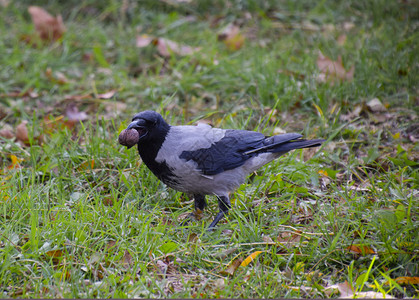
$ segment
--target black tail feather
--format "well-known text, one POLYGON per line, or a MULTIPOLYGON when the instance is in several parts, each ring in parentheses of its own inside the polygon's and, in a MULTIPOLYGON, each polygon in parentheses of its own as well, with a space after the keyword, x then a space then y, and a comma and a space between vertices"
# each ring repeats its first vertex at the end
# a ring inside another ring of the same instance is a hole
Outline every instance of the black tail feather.
POLYGON ((300 140, 291 141, 274 146, 270 149, 269 148, 268 152, 278 153, 276 152, 287 152, 296 149, 308 148, 321 146, 321 144, 325 141, 324 139, 320 139, 310 140, 298 139, 300 140))

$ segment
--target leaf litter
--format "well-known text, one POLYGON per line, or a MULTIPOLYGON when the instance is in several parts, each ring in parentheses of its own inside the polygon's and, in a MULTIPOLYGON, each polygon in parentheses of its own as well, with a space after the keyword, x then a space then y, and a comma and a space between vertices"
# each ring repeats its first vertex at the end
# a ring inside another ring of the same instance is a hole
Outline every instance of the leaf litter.
POLYGON ((327 82, 334 83, 339 80, 342 81, 350 81, 354 78, 355 68, 354 64, 348 71, 343 65, 342 62, 342 57, 338 56, 337 60, 334 61, 324 55, 319 51, 318 57, 316 63, 320 73, 317 78, 319 82, 327 82))
POLYGON ((245 41, 245 37, 244 36, 241 32, 240 27, 232 23, 230 23, 219 32, 217 36, 218 41, 222 41, 230 51, 236 51, 243 47, 245 41))
MULTIPOLYGON (((351 69, 348 71, 343 67, 342 60, 339 56, 337 61, 332 61, 331 59, 327 58, 328 61, 326 65, 330 65, 325 68, 321 70, 327 80, 332 82, 334 81, 333 76, 341 80, 351 80, 351 75, 353 79, 353 74, 350 75, 351 69), (335 74, 329 70, 331 65, 335 70, 337 65, 343 68, 335 74)), ((167 57, 173 54, 180 55, 190 55, 187 51, 176 43, 176 47, 172 45, 174 49, 171 49, 170 45, 164 45, 162 49, 158 49, 158 43, 153 45, 156 46, 157 50, 161 56, 167 57)), ((68 110, 65 111, 65 116, 69 119, 76 122, 86 120, 87 115, 84 111, 79 112, 77 107, 70 112, 70 118, 68 115, 68 110)), ((58 83, 64 84, 69 81, 64 74, 56 73, 52 74, 50 71, 51 78, 47 76, 51 81, 55 81, 58 83)), ((376 102, 373 106, 369 101, 366 105, 368 111, 372 113, 384 112, 383 108, 376 109, 376 102)), ((158 260, 156 264, 159 265, 162 269, 166 268, 167 273, 167 265, 171 264, 164 260, 158 260)), ((238 50, 243 45, 237 44, 236 45, 233 37, 232 42, 233 48, 230 50, 238 50)), ((113 97, 114 93, 112 91, 108 94, 104 93, 104 99, 108 99, 113 97)), ((256 253, 259 253, 255 257, 260 254, 261 251, 255 251, 250 255, 243 261, 239 264, 241 265, 250 257, 256 253)), ((146 46, 146 41, 142 41, 143 44, 140 43, 140 46, 136 45, 139 47, 145 47, 153 42, 153 38, 146 46)), ((293 244, 288 242, 294 242, 293 240, 297 235, 291 236, 286 242, 291 246, 293 244)), ((126 259, 125 258, 126 253, 128 253, 127 256, 128 258, 131 254, 126 249, 123 258, 123 264, 126 259)), ((362 110, 365 109, 365 105, 361 110, 357 115, 359 116, 363 112, 362 110)), ((89 99, 94 98, 89 95, 84 99, 89 99)), ((127 262, 129 266, 129 260, 127 257, 127 262)), ((236 267, 231 275, 235 273, 236 267)), ((71 99, 71 95, 69 100, 78 100, 74 99, 71 99)), ((100 94, 96 97, 100 98, 100 94)), ((83 94, 80 99, 83 99, 83 94)), ((285 242, 285 237, 283 237, 284 241, 285 242)), ((296 239, 295 242, 299 242, 296 239)), ((227 48, 229 46, 226 44, 227 48)), ((270 241, 267 239, 268 243, 270 241)), ((269 240, 272 241, 272 239, 269 240)), ((373 253, 368 253, 371 254, 373 253)), ((132 255, 131 258, 132 260, 132 255)))
POLYGON ((162 56, 168 58, 173 54, 181 56, 188 56, 197 53, 202 49, 199 47, 193 47, 176 42, 166 38, 158 37, 152 37, 143 33, 142 35, 137 36, 136 40, 136 44, 137 48, 143 48, 153 44, 156 48, 158 53, 162 56))
POLYGON ((36 30, 40 38, 45 41, 55 41, 61 38, 67 29, 64 25, 61 15, 54 17, 47 12, 47 11, 42 8, 38 6, 30 6, 28 9, 29 14, 30 14, 36 30))

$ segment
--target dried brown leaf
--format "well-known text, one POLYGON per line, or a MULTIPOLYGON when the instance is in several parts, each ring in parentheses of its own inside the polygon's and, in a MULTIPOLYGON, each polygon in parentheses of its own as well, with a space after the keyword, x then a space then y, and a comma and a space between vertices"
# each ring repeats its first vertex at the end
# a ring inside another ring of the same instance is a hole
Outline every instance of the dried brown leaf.
POLYGON ((107 271, 103 266, 101 263, 99 263, 96 268, 92 268, 91 270, 94 276, 99 279, 102 280, 107 273, 107 271))
POLYGON ((343 34, 339 36, 337 40, 337 44, 341 46, 343 46, 346 42, 347 38, 346 34, 343 34))
POLYGON ((373 99, 366 103, 366 105, 370 111, 375 113, 378 112, 384 112, 387 110, 386 108, 378 98, 373 98, 373 99))
POLYGON ((80 112, 75 104, 69 104, 65 112, 65 115, 69 121, 73 122, 77 122, 85 120, 88 118, 87 114, 84 112, 80 112))
POLYGON ((225 285, 225 279, 221 278, 219 278, 215 280, 214 281, 213 283, 215 288, 220 290, 224 289, 225 285))
POLYGON ((36 98, 40 95, 36 92, 32 90, 34 89, 29 89, 24 92, 19 91, 15 91, 7 93, 4 93, 0 94, 0 98, 7 97, 13 97, 11 98, 17 97, 21 98, 25 97, 36 98))
POLYGON ((49 41, 55 41, 62 37, 66 29, 63 22, 61 15, 54 17, 42 8, 37 6, 29 6, 28 10, 31 16, 37 32, 42 40, 49 41))
POLYGON ((127 250, 125 250, 123 258, 123 264, 126 266, 132 266, 134 264, 133 259, 129 251, 127 250))
POLYGON ((0 136, 7 139, 12 139, 16 136, 15 135, 10 129, 4 128, 0 130, 0 136))
POLYGON ((289 247, 294 246, 300 242, 301 236, 297 234, 287 232, 284 232, 280 233, 277 239, 277 241, 283 244, 284 246, 289 247))
POLYGON ((341 295, 341 297, 345 297, 352 296, 354 294, 354 290, 352 286, 348 283, 348 281, 343 282, 345 283, 340 283, 336 284, 337 287, 341 295))
POLYGON ((358 254, 365 255, 370 254, 374 254, 376 253, 371 247, 363 245, 350 245, 352 246, 348 246, 346 249, 353 253, 358 254))
POLYGON ((396 299, 392 296, 381 292, 369 291, 365 291, 367 292, 356 292, 353 294, 346 296, 342 296, 338 298, 343 299, 352 299, 356 298, 357 299, 361 298, 374 299, 396 299))
POLYGON ((240 266, 243 261, 244 260, 240 257, 239 257, 235 259, 226 267, 226 269, 221 271, 220 274, 226 276, 233 276, 235 272, 240 266))
POLYGON ((58 258, 63 256, 64 254, 63 250, 58 249, 56 250, 51 250, 46 252, 45 255, 52 258, 58 258))
POLYGON ((45 72, 46 77, 52 82, 57 83, 62 85, 63 84, 69 83, 69 82, 68 78, 64 75, 64 73, 57 71, 59 72, 53 72, 51 68, 47 68, 45 72))
POLYGON ((354 109, 349 113, 347 114, 342 114, 340 117, 341 120, 344 121, 351 121, 360 116, 364 109, 363 105, 355 105, 354 109))
POLYGON ((0 0, 0 4, 2 7, 6 7, 10 4, 10 0, 0 0))
POLYGON ((58 130, 62 130, 65 126, 66 127, 70 129, 74 127, 74 123, 70 122, 64 120, 64 116, 53 117, 49 115, 45 116, 42 122, 43 133, 50 134, 58 130))
POLYGON ((218 35, 217 37, 219 41, 223 41, 229 50, 233 51, 237 51, 238 50, 244 45, 245 39, 244 35, 240 32, 240 28, 238 26, 231 23, 231 24, 227 25, 218 35))
POLYGON ((65 250, 59 249, 55 249, 57 250, 51 250, 44 253, 46 254, 42 255, 43 259, 45 259, 51 262, 55 266, 59 266, 65 254, 65 250))
POLYGON ((16 136, 17 140, 18 140, 24 143, 24 144, 28 144, 29 142, 29 136, 27 126, 26 126, 28 122, 25 120, 24 119, 16 128, 16 136))
POLYGON ((157 47, 159 54, 165 57, 170 57, 172 53, 177 54, 175 55, 185 56, 193 54, 202 49, 198 47, 196 48, 195 48, 185 45, 180 44, 171 40, 164 38, 158 38, 153 40, 153 42, 157 47))
POLYGON ((101 94, 97 94, 97 98, 102 99, 109 99, 113 97, 117 91, 118 90, 111 90, 109 91, 101 94))
POLYGON ((352 66, 351 69, 347 70, 343 67, 342 60, 341 56, 338 56, 338 60, 334 61, 329 58, 325 56, 320 52, 317 61, 317 65, 320 72, 318 79, 321 82, 325 82, 329 81, 333 82, 337 80, 342 80, 351 81, 354 76, 355 66, 352 66))
POLYGON ((105 275, 107 275, 108 271, 104 268, 102 263, 100 263, 101 258, 98 254, 94 253, 90 258, 88 262, 87 269, 85 270, 89 270, 92 274, 92 275, 98 279, 103 279, 105 275))
POLYGON ((343 28, 345 31, 349 31, 356 26, 355 25, 355 24, 351 22, 344 22, 343 24, 343 28))
POLYGON ((237 247, 233 247, 233 248, 226 249, 220 252, 214 254, 214 257, 220 258, 222 259, 233 253, 238 249, 237 247))
POLYGON ((55 78, 57 82, 57 83, 62 84, 68 83, 69 81, 67 77, 66 77, 64 73, 58 71, 56 72, 55 73, 55 78))
POLYGON ((267 236, 263 236, 262 238, 265 243, 274 243, 274 242, 271 237, 267 236))
POLYGON ((220 31, 217 37, 219 41, 224 41, 230 37, 233 36, 237 35, 240 31, 240 28, 232 23, 230 23, 220 31))
POLYGON ((176 276, 178 272, 177 273, 176 266, 172 263, 174 262, 169 261, 167 257, 166 258, 165 260, 158 260, 155 262, 155 266, 157 269, 159 275, 163 277, 171 277, 176 276))
POLYGON ((145 47, 149 45, 153 42, 154 38, 146 34, 143 34, 136 37, 136 47, 141 48, 145 47))
POLYGON ((91 94, 84 94, 80 95, 68 95, 64 96, 64 100, 69 101, 78 101, 86 99, 91 99, 93 98, 91 94))
POLYGON ((338 293, 339 292, 338 287, 335 283, 334 285, 328 286, 324 288, 323 293, 329 297, 334 294, 338 293))
POLYGON ((111 240, 106 244, 105 249, 105 251, 110 251, 114 252, 117 248, 116 241, 111 240))
POLYGON ((102 201, 102 203, 106 206, 112 206, 114 205, 113 196, 110 194, 103 196, 102 201))
POLYGON ((82 61, 85 62, 92 62, 94 61, 94 57, 93 53, 89 52, 87 52, 83 54, 82 57, 82 61))

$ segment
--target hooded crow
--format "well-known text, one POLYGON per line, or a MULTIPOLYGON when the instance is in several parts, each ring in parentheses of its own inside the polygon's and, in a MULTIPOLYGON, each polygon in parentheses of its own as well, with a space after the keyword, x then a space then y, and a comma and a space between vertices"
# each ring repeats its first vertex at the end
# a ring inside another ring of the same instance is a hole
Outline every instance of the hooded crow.
POLYGON ((302 135, 295 133, 289 133, 267 137, 260 133, 252 131, 214 128, 206 124, 199 124, 195 126, 170 126, 159 113, 152 111, 144 111, 135 115, 126 130, 136 130, 132 144, 119 142, 129 148, 136 144, 142 160, 155 176, 171 188, 194 196, 195 211, 203 211, 207 204, 205 199, 206 195, 217 195, 219 206, 219 212, 208 228, 213 228, 228 212, 231 206, 228 194, 240 186, 248 175, 261 167, 293 149, 307 148, 320 146, 324 139, 307 140, 301 139, 302 135))

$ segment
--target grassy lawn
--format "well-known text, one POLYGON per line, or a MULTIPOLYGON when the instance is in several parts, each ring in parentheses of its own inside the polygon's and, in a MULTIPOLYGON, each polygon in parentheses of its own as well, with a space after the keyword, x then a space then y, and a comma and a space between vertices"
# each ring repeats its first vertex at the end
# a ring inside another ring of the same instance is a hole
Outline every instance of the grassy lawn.
POLYGON ((4 298, 87 298, 132 297, 215 298, 336 297, 360 292, 383 293, 399 298, 419 297, 419 215, 419 121, 419 4, 415 1, 271 1, 241 0, 141 1, 59 1, 44 0, 35 2, 54 16, 61 14, 66 31, 56 42, 40 39, 28 11, 29 1, 0 1, 0 295, 4 298), (205 231, 219 208, 213 197, 201 219, 181 228, 180 223, 193 208, 192 199, 161 184, 142 163, 135 148, 128 150, 117 143, 118 134, 130 121, 133 114, 146 109, 158 110, 171 124, 195 124, 199 119, 218 127, 261 131, 267 135, 296 131, 308 138, 324 138, 328 141, 320 148, 295 151, 260 169, 231 196, 232 210, 213 232, 205 231), (179 47, 165 47, 167 40, 177 42, 179 47))

